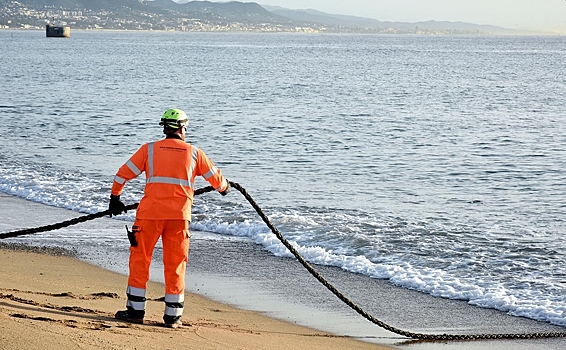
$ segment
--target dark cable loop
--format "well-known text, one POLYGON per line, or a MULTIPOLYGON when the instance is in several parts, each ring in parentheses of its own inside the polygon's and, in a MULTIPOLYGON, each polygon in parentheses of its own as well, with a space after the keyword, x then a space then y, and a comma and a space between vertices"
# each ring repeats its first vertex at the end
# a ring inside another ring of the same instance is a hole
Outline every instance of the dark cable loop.
MULTIPOLYGON (((319 274, 313 266, 308 263, 271 222, 259 206, 248 193, 240 184, 230 181, 230 185, 242 194, 255 210, 264 222, 280 241, 311 274, 338 298, 366 319, 382 328, 394 333, 410 338, 414 339, 438 341, 447 340, 474 340, 497 339, 520 339, 551 338, 566 337, 566 332, 549 332, 509 334, 433 334, 415 333, 399 329, 389 325, 377 319, 369 314, 343 294, 319 274)), ((55 224, 34 228, 0 234, 0 239, 8 238, 23 235, 54 230, 73 225, 105 216, 110 215, 110 210, 87 215, 55 224)), ((211 185, 194 191, 194 195, 198 195, 216 190, 211 185)), ((125 206, 125 210, 132 210, 137 208, 138 203, 125 206)))

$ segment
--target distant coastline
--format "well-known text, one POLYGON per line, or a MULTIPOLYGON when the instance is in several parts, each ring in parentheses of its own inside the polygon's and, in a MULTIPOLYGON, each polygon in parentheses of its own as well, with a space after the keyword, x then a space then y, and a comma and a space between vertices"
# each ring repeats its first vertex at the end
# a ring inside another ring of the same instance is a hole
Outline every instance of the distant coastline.
MULTIPOLYGON (((330 35, 368 35, 389 36, 393 35, 420 36, 458 36, 463 37, 467 36, 501 37, 538 37, 558 37, 563 36, 559 33, 532 33, 520 32, 512 34, 469 33, 453 33, 449 34, 437 33, 378 33, 356 32, 295 32, 255 31, 219 31, 186 31, 184 32, 172 30, 135 29, 92 28, 86 29, 76 28, 72 28, 73 32, 119 32, 130 33, 134 32, 139 33, 184 33, 188 34, 193 33, 222 33, 245 34, 290 34, 307 35, 311 34, 330 35)), ((35 31, 45 33, 45 28, 0 28, 0 31, 8 32, 9 31, 18 32, 35 31)))
POLYGON ((412 23, 404 22, 384 22, 369 18, 329 14, 312 10, 292 10, 241 2, 216 3, 204 1, 193 1, 181 4, 169 0, 135 3, 117 0, 112 5, 94 0, 89 2, 81 1, 83 8, 65 8, 66 3, 59 0, 40 1, 29 0, 24 3, 18 2, 8 2, 0 3, 0 29, 43 29, 48 22, 60 26, 67 26, 75 30, 101 30, 207 32, 327 33, 391 34, 450 35, 556 35, 556 33, 548 33, 520 31, 489 25, 479 25, 471 23, 440 21, 428 21, 412 23))

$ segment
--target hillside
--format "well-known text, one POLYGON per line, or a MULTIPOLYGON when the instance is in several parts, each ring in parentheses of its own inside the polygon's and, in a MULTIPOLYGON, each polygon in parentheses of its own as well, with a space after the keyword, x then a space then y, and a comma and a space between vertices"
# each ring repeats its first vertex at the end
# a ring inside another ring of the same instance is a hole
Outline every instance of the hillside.
POLYGON ((187 31, 257 31, 282 32, 370 33, 405 34, 417 33, 434 34, 511 34, 511 30, 494 26, 485 26, 459 22, 442 22, 432 21, 412 23, 398 22, 382 22, 375 19, 353 16, 330 14, 314 10, 293 10, 250 2, 233 1, 229 2, 189 1, 184 3, 168 0, 0 0, 0 28, 39 29, 52 22, 78 29, 164 30, 187 31))
POLYGON ((256 3, 248 3, 236 2, 220 3, 205 1, 193 1, 182 4, 169 0, 146 1, 142 0, 22 0, 16 1, 0 0, 0 28, 33 29, 43 28, 48 23, 52 23, 70 26, 76 29, 158 30, 191 31, 309 31, 316 32, 319 28, 299 28, 292 20, 267 11, 256 3))
POLYGON ((336 14, 330 14, 311 9, 297 10, 293 10, 275 6, 261 5, 266 9, 278 15, 286 17, 290 19, 304 23, 321 24, 338 27, 365 29, 380 29, 384 30, 388 28, 403 32, 427 31, 432 32, 440 31, 444 32, 498 34, 509 34, 516 32, 513 30, 497 26, 487 25, 481 25, 470 23, 460 22, 438 21, 404 22, 399 22, 381 21, 374 19, 362 17, 336 14))

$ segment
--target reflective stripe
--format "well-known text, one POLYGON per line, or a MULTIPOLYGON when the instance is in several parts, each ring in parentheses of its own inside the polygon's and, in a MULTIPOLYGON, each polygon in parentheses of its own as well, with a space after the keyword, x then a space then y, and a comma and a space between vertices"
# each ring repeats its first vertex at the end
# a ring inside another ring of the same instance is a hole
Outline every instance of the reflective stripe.
POLYGON ((141 297, 145 297, 146 293, 146 289, 143 289, 130 286, 127 286, 127 288, 126 293, 133 296, 141 297))
POLYGON ((114 181, 120 184, 124 184, 126 181, 126 180, 118 176, 115 176, 114 181))
POLYGON ((152 142, 150 143, 148 143, 148 173, 146 174, 148 178, 153 177, 154 157, 154 143, 152 142))
POLYGON ((183 313, 183 308, 174 308, 166 306, 165 309, 165 315, 174 317, 181 316, 183 313))
POLYGON ((196 167, 198 151, 199 150, 197 147, 193 146, 191 146, 192 148, 192 156, 190 165, 189 170, 187 175, 188 177, 187 178, 190 182, 193 176, 194 168, 196 167))
POLYGON ((197 154, 198 148, 193 146, 192 156, 192 160, 190 165, 187 179, 183 179, 171 177, 167 177, 153 176, 154 154, 154 143, 148 143, 148 171, 146 180, 146 184, 153 183, 157 183, 177 185, 188 187, 193 189, 194 185, 191 181, 192 175, 193 170, 196 164, 197 154))
POLYGON ((184 294, 165 294, 165 302, 168 303, 180 303, 184 302, 184 294))
POLYGON ((169 177, 151 177, 146 180, 146 183, 159 183, 177 185, 184 186, 192 188, 193 187, 191 183, 187 180, 169 177))
POLYGON ((217 166, 215 166, 208 171, 208 172, 203 175, 203 177, 207 180, 215 174, 219 170, 215 167, 217 166))
POLYGON ((131 160, 129 160, 126 162, 126 166, 137 176, 140 175, 142 171, 139 169, 137 167, 131 160))
POLYGON ((141 311, 145 310, 146 302, 139 302, 133 301, 128 299, 126 305, 127 307, 131 307, 132 309, 137 311, 141 311))

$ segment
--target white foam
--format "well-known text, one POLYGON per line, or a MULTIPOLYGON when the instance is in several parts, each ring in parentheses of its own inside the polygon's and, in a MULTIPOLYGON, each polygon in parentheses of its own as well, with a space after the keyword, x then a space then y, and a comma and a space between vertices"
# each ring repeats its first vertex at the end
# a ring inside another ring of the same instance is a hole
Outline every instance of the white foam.
MULTIPOLYGON (((275 210, 271 215, 272 220, 299 253, 310 263, 338 267, 346 271, 380 279, 387 279, 397 285, 445 298, 466 300, 473 305, 500 310, 516 316, 526 317, 559 325, 566 326, 566 293, 558 291, 556 297, 532 287, 512 287, 503 279, 478 276, 464 277, 453 275, 459 269, 427 267, 430 260, 426 257, 420 260, 413 258, 402 250, 402 241, 394 244, 399 251, 391 251, 377 233, 389 235, 392 228, 394 234, 412 236, 411 228, 404 224, 389 225, 375 218, 361 215, 346 215, 342 213, 300 213, 292 211, 280 212, 275 210)), ((98 212, 106 209, 108 184, 96 182, 86 178, 74 178, 65 174, 59 178, 54 178, 41 172, 28 169, 0 169, 0 191, 36 202, 86 213, 98 212)), ((274 255, 288 258, 293 256, 262 221, 255 219, 241 219, 242 209, 238 207, 220 210, 217 205, 209 204, 205 198, 195 209, 203 219, 195 218, 191 224, 191 230, 203 231, 197 239, 247 239, 262 246, 274 255), (225 216, 238 218, 231 222, 224 221, 225 216)), ((91 240, 93 244, 113 244, 113 236, 93 238, 78 231, 66 238, 71 241, 80 242, 91 240)), ((476 258, 460 259, 461 269, 465 270, 476 263, 476 258)), ((130 212, 117 218, 121 220, 133 221, 135 213, 130 212)), ((61 238, 45 235, 46 239, 55 242, 61 238)), ((507 266, 511 262, 500 259, 498 265, 507 266)), ((447 251, 445 259, 457 259, 447 251)), ((432 245, 427 249, 439 249, 429 242, 422 245, 432 245)), ((525 263, 513 261, 519 266, 525 267, 525 263)), ((419 223, 418 230, 424 229, 419 223)))
MULTIPOLYGON (((387 279, 396 285, 449 299, 466 300, 473 305, 500 310, 516 316, 526 317, 548 322, 558 325, 566 325, 566 302, 564 297, 552 301, 542 298, 526 290, 520 295, 496 281, 488 282, 471 278, 459 278, 454 276, 448 271, 413 265, 403 261, 403 257, 395 256, 388 256, 383 263, 375 263, 369 260, 366 256, 360 255, 353 256, 337 253, 331 248, 324 248, 320 245, 308 246, 299 245, 296 241, 290 240, 294 248, 310 263, 338 267, 346 271, 360 274, 379 279, 387 279)), ((261 245, 276 256, 285 257, 293 256, 277 238, 263 223, 249 221, 226 224, 208 221, 204 221, 192 224, 199 230, 215 232, 249 238, 254 242, 261 245)), ((342 247, 333 247, 340 251, 342 247)))

